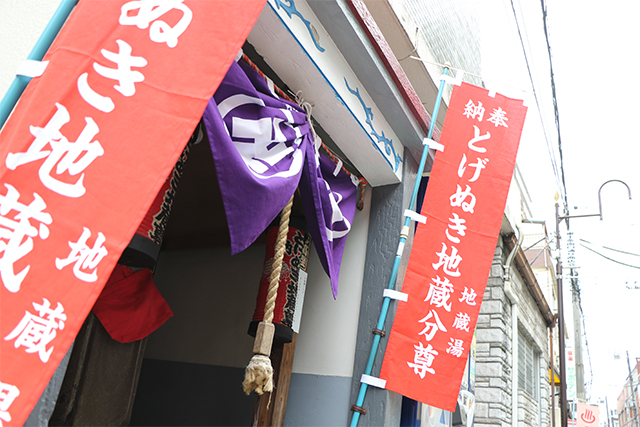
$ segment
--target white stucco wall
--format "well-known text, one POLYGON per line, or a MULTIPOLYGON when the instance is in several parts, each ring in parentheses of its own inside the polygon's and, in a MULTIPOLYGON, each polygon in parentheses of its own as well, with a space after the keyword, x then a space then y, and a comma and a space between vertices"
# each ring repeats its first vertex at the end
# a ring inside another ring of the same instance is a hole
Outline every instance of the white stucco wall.
POLYGON ((300 328, 300 333, 297 340, 295 357, 292 371, 296 373, 352 377, 353 370, 362 291, 370 212, 371 188, 368 187, 363 211, 357 211, 345 247, 339 280, 338 295, 334 301, 330 288, 329 278, 322 271, 322 267, 314 249, 310 258, 309 271, 322 273, 310 274, 300 328))
POLYGON ((60 0, 1 0, 0 5, 0 95, 4 95, 15 77, 15 73, 22 61, 25 60, 60 3, 60 0))

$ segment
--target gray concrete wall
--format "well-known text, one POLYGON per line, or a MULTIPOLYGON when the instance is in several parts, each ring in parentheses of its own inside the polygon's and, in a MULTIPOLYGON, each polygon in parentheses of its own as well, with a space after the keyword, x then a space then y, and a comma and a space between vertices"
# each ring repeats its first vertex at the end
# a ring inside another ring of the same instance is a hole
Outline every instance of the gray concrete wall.
POLYGON ((24 425, 28 427, 44 427, 48 426, 49 420, 53 412, 64 378, 69 360, 69 358, 73 348, 73 344, 72 344, 57 368, 44 391, 26 421, 24 425))
MULTIPOLYGON (((408 206, 416 176, 417 164, 405 155, 405 164, 403 182, 399 185, 379 187, 372 190, 371 211, 368 243, 366 250, 366 260, 360 310, 360 317, 351 391, 350 405, 356 402, 360 384, 360 378, 365 370, 373 339, 372 330, 376 327, 382 306, 383 291, 388 285, 399 240, 399 234, 404 221, 403 212, 408 206)), ((359 426, 399 426, 402 397, 396 393, 369 387, 363 406, 368 411, 366 415, 360 417, 359 426)), ((372 375, 378 376, 387 341, 384 337, 380 342, 372 375)), ((413 234, 411 233, 401 264, 397 283, 401 284, 407 261, 413 234)), ((396 302, 392 302, 384 329, 388 335, 396 310, 396 302)))
POLYGON ((287 411, 284 425, 288 427, 311 426, 347 426, 350 420, 349 413, 346 409, 346 404, 349 400, 351 377, 303 374, 293 373, 291 378, 290 391, 287 404, 287 411))

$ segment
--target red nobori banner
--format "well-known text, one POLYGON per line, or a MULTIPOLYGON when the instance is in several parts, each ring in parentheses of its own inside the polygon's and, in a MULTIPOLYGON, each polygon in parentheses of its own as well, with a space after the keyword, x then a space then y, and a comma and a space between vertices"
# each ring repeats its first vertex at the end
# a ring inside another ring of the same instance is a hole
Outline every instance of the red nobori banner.
POLYGON ((426 225, 420 225, 415 236, 402 291, 408 294, 408 302, 400 302, 391 332, 380 376, 387 380, 386 388, 418 401, 450 411, 455 410, 457 398, 500 229, 526 111, 522 101, 510 99, 498 94, 491 97, 486 89, 463 83, 454 88, 440 141, 444 146, 444 152, 438 153, 431 174, 421 214, 427 217, 426 225))
POLYGON ((0 425, 22 425, 74 338, 120 256, 181 153, 209 101, 264 7, 265 0, 216 0, 127 1, 81 0, 45 57, 49 63, 43 74, 31 81, 0 136, 0 425))

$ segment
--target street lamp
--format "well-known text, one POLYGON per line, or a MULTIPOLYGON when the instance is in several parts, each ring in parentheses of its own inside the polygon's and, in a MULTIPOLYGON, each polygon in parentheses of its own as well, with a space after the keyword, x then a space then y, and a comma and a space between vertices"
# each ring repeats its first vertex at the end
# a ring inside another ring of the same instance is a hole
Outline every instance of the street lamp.
MULTIPOLYGON (((628 189, 629 200, 631 200, 631 193, 628 185, 620 180, 609 180, 602 184, 598 192, 599 210, 599 214, 578 215, 570 216, 572 215, 560 216, 559 214, 558 195, 556 194, 555 214, 556 218, 556 246, 558 251, 557 264, 558 319, 559 337, 560 374, 561 424, 562 427, 567 427, 567 421, 568 411, 566 395, 566 374, 565 351, 565 337, 564 330, 565 326, 564 319, 563 295, 562 280, 562 268, 560 244, 560 222, 566 220, 568 230, 569 226, 569 218, 579 218, 599 216, 602 221, 601 189, 607 184, 611 182, 620 182, 628 189)), ((576 365, 581 361, 576 360, 576 365)))

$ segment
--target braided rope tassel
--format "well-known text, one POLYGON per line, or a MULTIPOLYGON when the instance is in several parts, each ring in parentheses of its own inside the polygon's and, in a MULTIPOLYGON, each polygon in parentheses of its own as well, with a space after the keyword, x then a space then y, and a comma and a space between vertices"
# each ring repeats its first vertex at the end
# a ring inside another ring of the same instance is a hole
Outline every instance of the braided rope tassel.
POLYGON ((277 237, 272 269, 267 295, 263 320, 258 326, 253 349, 254 355, 245 369, 245 377, 243 383, 243 390, 247 395, 254 391, 260 395, 273 390, 273 369, 271 363, 270 356, 275 328, 273 324, 274 311, 277 294, 289 227, 289 222, 293 200, 293 196, 280 214, 280 223, 277 237))

